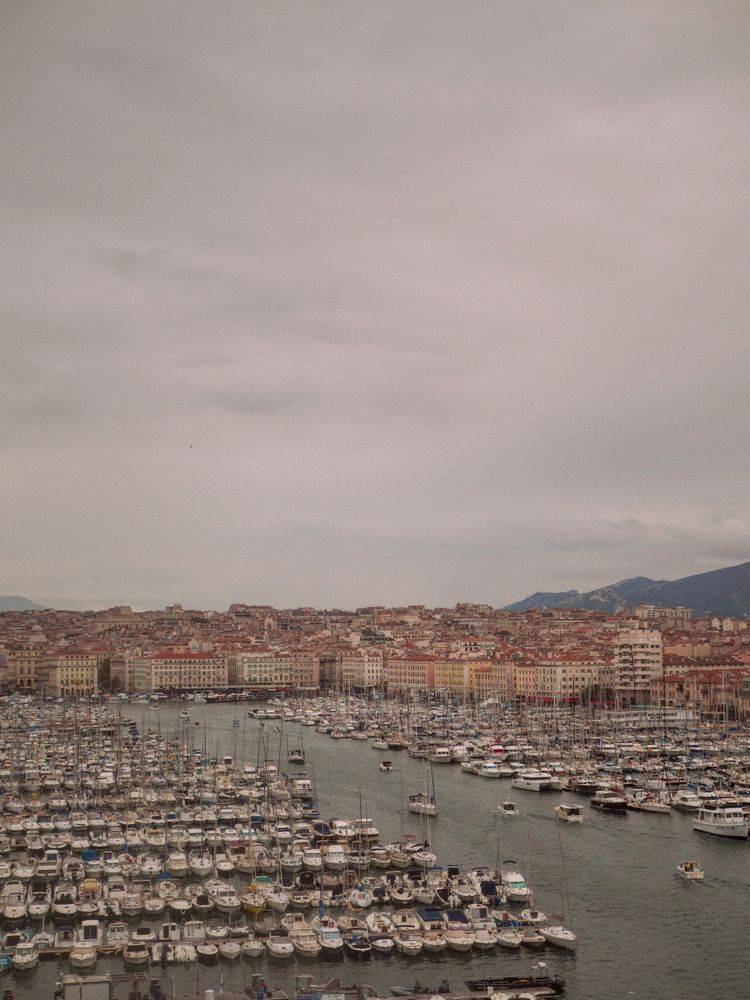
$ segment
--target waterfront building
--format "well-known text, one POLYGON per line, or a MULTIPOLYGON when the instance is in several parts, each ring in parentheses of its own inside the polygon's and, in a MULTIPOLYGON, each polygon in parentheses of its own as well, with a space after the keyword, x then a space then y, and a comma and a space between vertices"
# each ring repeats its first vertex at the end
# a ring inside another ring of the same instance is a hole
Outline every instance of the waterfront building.
POLYGON ((513 681, 513 663, 508 660, 492 660, 488 661, 481 661, 476 664, 474 672, 474 690, 475 696, 480 702, 493 698, 503 701, 510 701, 515 693, 513 681))
POLYGON ((255 687, 274 687, 287 686, 292 683, 293 666, 291 659, 287 654, 271 648, 260 646, 247 651, 238 652, 236 656, 237 662, 237 682, 238 686, 255 687))
POLYGON ((435 669, 436 659, 433 655, 423 652, 412 652, 401 657, 389 657, 386 663, 385 675, 388 692, 409 691, 420 691, 427 692, 435 689, 435 669))
POLYGON ((39 666, 44 654, 39 648, 10 649, 6 654, 6 661, 7 673, 4 679, 9 686, 22 690, 36 690, 38 682, 39 666))
POLYGON ((677 673, 670 673, 652 680, 652 701, 670 707, 680 707, 688 709, 702 719, 747 721, 750 717, 750 666, 735 664, 731 666, 725 665, 683 670, 677 673))
POLYGON ((167 691, 202 689, 216 689, 228 686, 228 671, 226 661, 223 657, 208 652, 180 652, 160 651, 137 658, 131 665, 129 690, 144 693, 167 691))
POLYGON ((368 648, 349 652, 343 652, 339 654, 340 662, 340 684, 344 690, 348 689, 365 690, 379 687, 382 683, 384 671, 382 654, 380 650, 368 648))
POLYGON ((289 653, 291 664, 291 680, 294 687, 299 690, 317 691, 320 685, 320 657, 314 650, 306 649, 292 649, 289 653))
POLYGON ((70 651, 63 654, 42 657, 39 664, 39 686, 44 694, 52 697, 75 696, 88 696, 98 692, 98 670, 101 658, 97 653, 70 651))

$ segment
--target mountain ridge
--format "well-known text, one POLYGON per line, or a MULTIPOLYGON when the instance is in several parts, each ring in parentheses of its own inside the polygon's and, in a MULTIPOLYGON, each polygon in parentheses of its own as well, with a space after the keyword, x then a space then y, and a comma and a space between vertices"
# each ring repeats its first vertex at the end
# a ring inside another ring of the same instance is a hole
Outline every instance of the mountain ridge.
POLYGON ((19 595, 0 595, 0 613, 10 611, 36 611, 45 610, 46 606, 35 603, 19 595))
POLYGON ((577 608, 606 611, 612 613, 629 610, 641 603, 689 607, 698 615, 714 614, 733 617, 742 617, 750 614, 750 561, 735 565, 685 577, 673 581, 655 580, 641 576, 622 580, 587 592, 568 590, 561 592, 537 592, 522 600, 504 606, 503 611, 523 611, 533 608, 543 609, 556 608, 577 608))

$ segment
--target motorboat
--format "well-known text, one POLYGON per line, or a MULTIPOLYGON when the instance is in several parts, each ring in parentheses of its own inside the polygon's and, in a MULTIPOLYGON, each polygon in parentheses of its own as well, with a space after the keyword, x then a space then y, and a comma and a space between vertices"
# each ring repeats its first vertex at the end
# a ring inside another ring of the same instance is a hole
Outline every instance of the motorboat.
POLYGON ((500 770, 496 761, 489 759, 480 762, 477 772, 480 777, 491 778, 499 778, 502 776, 500 770))
POLYGON ((322 958, 340 955, 342 952, 344 943, 339 929, 335 921, 331 917, 322 916, 314 918, 311 925, 320 945, 322 958))
POLYGON ((544 946, 546 942, 544 937, 540 932, 538 928, 534 926, 528 926, 523 929, 520 944, 525 947, 539 948, 544 946))
POLYGON ((677 867, 677 874, 683 879, 691 881, 704 879, 704 873, 697 862, 688 860, 680 863, 677 867))
POLYGON ((372 947, 366 930, 356 929, 350 930, 343 934, 344 951, 351 957, 360 961, 370 959, 372 954, 372 947))
POLYGON ((195 948, 198 961, 207 964, 216 964, 219 956, 219 950, 218 945, 208 941, 197 943, 195 948))
POLYGON ((557 819, 564 822, 573 823, 582 823, 584 820, 585 812, 582 805, 563 802, 557 805, 554 809, 554 813, 557 819))
POLYGON ((270 934, 266 941, 266 949, 269 957, 279 960, 285 960, 293 957, 294 951, 294 946, 291 940, 286 936, 278 934, 270 934))
POLYGON ((627 799, 612 789, 599 789, 590 800, 590 806, 604 811, 620 813, 624 814, 627 808, 627 799))
POLYGON ((379 770, 383 772, 391 772, 393 769, 393 765, 392 761, 388 760, 381 761, 379 766, 379 770))
MULTIPOLYGON (((510 902, 527 902, 531 895, 531 891, 521 873, 511 867, 503 869, 500 874, 503 888, 507 897, 510 902)), ((511 861, 506 861, 503 865, 513 865, 516 863, 511 861)))
POLYGON ((398 951, 408 957, 414 957, 420 954, 423 949, 423 943, 422 936, 419 931, 403 928, 405 929, 399 929, 393 939, 394 945, 398 951))
POLYGON ((266 952, 266 946, 262 940, 252 935, 241 943, 241 947, 242 955, 252 959, 260 958, 266 952))
POLYGON ((675 794, 672 800, 672 807, 677 810, 687 812, 698 812, 701 806, 701 800, 697 793, 689 789, 679 789, 675 794))
POLYGON ((39 961, 39 952, 36 944, 31 941, 23 941, 18 943, 11 958, 12 967, 15 972, 30 970, 36 967, 39 961))
POLYGON ((724 800, 712 802, 703 802, 697 814, 692 821, 694 830, 724 837, 747 839, 750 821, 744 813, 740 802, 732 800, 724 800))
POLYGON ((84 940, 77 940, 69 952, 69 961, 72 967, 77 969, 90 968, 96 964, 97 958, 97 949, 94 943, 84 940))
POLYGON ((289 932, 289 937, 292 942, 295 951, 300 957, 309 958, 316 958, 321 954, 322 948, 320 943, 314 931, 303 917, 301 921, 297 921, 293 927, 289 932))
POLYGON ((514 817, 520 814, 516 804, 510 800, 504 800, 497 808, 498 813, 502 816, 507 817, 514 817))
POLYGON ((149 959, 149 950, 146 943, 139 941, 131 941, 125 945, 122 951, 122 956, 124 963, 132 965, 139 965, 146 964, 149 959))
POLYGON ((520 928, 512 927, 499 927, 496 932, 496 943, 503 948, 516 949, 520 947, 523 936, 523 932, 520 928))
POLYGON ((551 787, 552 781, 552 776, 549 772, 535 769, 527 769, 517 773, 511 780, 511 786, 520 789, 534 791, 538 792, 551 787))
POLYGON ((446 914, 447 922, 444 932, 445 939, 449 949, 462 952, 469 951, 475 942, 475 932, 465 913, 461 910, 448 910, 446 914))

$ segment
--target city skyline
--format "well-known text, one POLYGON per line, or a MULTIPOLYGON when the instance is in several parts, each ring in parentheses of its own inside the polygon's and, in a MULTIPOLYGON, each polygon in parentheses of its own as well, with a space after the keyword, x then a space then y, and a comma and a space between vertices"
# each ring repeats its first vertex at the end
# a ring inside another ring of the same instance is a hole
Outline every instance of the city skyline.
POLYGON ((591 589, 636 575, 669 580, 748 559, 746 278, 741 262, 747 204, 745 172, 745 5, 660 2, 638 6, 409 3, 181 4, 177 13, 155 5, 77 2, 11 5, 4 18, 2 203, 5 270, 0 376, 3 555, 0 590, 51 604, 220 607, 241 600, 285 607, 483 601, 498 607, 538 590, 591 589))

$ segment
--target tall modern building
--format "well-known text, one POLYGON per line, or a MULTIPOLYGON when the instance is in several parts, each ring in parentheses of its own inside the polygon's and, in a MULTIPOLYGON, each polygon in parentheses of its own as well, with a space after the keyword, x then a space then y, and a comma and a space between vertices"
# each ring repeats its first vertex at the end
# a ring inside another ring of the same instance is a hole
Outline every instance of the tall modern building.
POLYGON ((618 632, 615 651, 616 685, 617 696, 623 703, 636 704, 648 703, 651 699, 650 690, 653 679, 662 673, 662 642, 661 631, 654 629, 628 629, 618 632))

